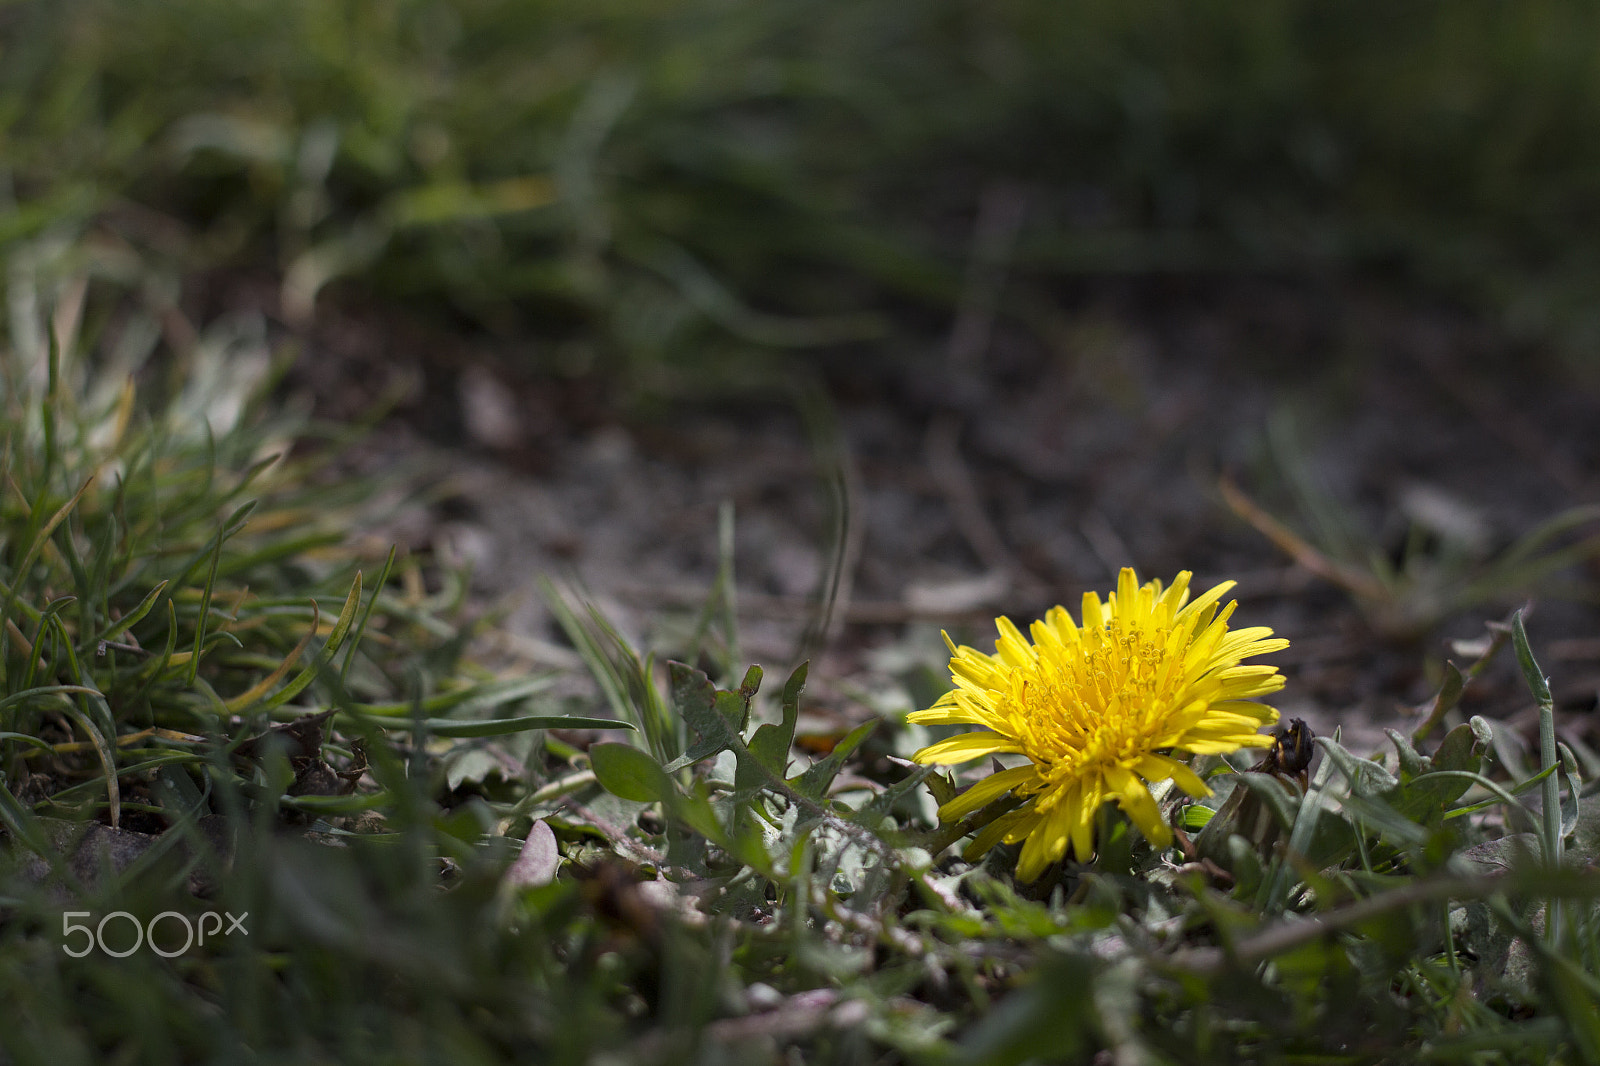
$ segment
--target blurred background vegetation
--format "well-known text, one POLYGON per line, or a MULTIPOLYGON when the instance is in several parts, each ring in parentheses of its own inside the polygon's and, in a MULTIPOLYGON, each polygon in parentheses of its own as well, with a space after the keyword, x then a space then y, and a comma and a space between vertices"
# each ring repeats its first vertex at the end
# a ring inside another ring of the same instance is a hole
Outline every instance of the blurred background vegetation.
MULTIPOLYGON (((1526 912, 1475 921, 1483 966, 1465 977, 1445 911, 1447 859, 1469 839, 1480 866, 1522 861, 1504 823, 1387 812, 1417 776, 1417 752, 1396 744, 1404 779, 1349 757, 1344 814, 1388 834, 1326 899, 1357 898, 1413 875, 1347 940, 1260 947, 1274 970, 1172 963, 1165 931, 1274 930, 1257 902, 1312 907, 1286 877, 1242 871, 1238 892, 1152 885, 1121 844, 1070 907, 1018 897, 1000 868, 947 876, 891 824, 893 892, 849 888, 871 850, 855 830, 802 849, 807 828, 737 856, 738 836, 652 777, 604 796, 583 749, 513 710, 596 711, 599 701, 533 691, 584 659, 619 712, 668 716, 686 706, 601 616, 563 615, 569 649, 537 644, 552 677, 503 677, 478 659, 464 578, 422 551, 390 573, 384 546, 345 536, 390 502, 315 445, 358 437, 278 410, 294 353, 278 346, 332 305, 439 326, 540 374, 594 377, 677 397, 799 365, 906 371, 947 359, 929 392, 958 377, 964 317, 1014 324, 1050 345, 1099 286, 1248 300, 1261 281, 1335 308, 1352 292, 1482 324, 1495 352, 1549 351, 1592 371, 1600 335, 1600 8, 1572 0, 1457 2, 889 0, 0 0, 0 279, 9 333, 0 343, 6 617, 28 624, 3 663, 19 729, 0 734, 7 836, 26 842, 34 808, 126 809, 133 825, 179 827, 213 809, 241 842, 222 901, 257 915, 253 939, 168 969, 150 957, 69 963, 57 949, 61 904, 20 867, 0 872, 0 996, 27 1024, 0 1028, 0 1061, 355 1061, 586 1061, 598 1051, 677 1062, 755 1017, 761 1049, 806 1032, 812 1060, 1011 1063, 1115 1047, 1118 1061, 1240 1062, 1239 1047, 1358 1063, 1427 1043, 1436 1061, 1595 1061, 1600 922, 1587 910, 1581 952, 1511 965, 1513 942, 1545 952, 1526 912), (224 758, 303 710, 343 710, 313 767, 383 787, 356 795, 285 794, 287 762, 224 758), (636 889, 641 840, 742 896, 680 924, 636 889), (46 648, 74 695, 113 695, 91 753, 26 689, 46 648), (373 632, 337 678, 314 662, 268 695, 319 637, 329 661, 361 603, 373 632), (168 647, 156 668, 94 658, 97 621, 149 648, 168 647), (144 789, 116 790, 157 725, 181 732, 144 789), (120 459, 151 477, 130 504, 79 486, 120 459), (248 487, 263 503, 247 536, 229 523, 248 487), (512 758, 473 745, 498 731, 524 738, 512 758), (330 818, 372 803, 386 831, 330 818), (53 773, 22 774, 23 747, 51 753, 53 773), (277 832, 307 824, 347 850, 277 832), (514 849, 544 872, 505 874, 514 849), (297 460, 265 475, 268 444, 297 460), (221 797, 179 795, 191 775, 221 797), (73 551, 93 531, 91 567, 73 551)), ((1448 615, 1581 557, 1536 554, 1592 512, 1575 512, 1491 555, 1410 534, 1393 561, 1324 516, 1332 509, 1286 466, 1310 539, 1255 519, 1308 573, 1333 574, 1390 639, 1414 640, 1448 615)), ((900 762, 917 745, 898 724, 819 762, 831 777, 857 744, 858 816, 922 802, 900 762)), ((731 508, 712 606, 726 605, 724 684, 737 680, 731 508)), ((1095 496, 1040 477, 1040 525, 1094 511, 1095 496)), ((808 394, 807 430, 849 496, 823 401, 808 394)), ((97 915, 126 903, 137 868, 91 885, 97 915)), ((150 912, 188 898, 180 877, 141 898, 150 912)), ((1089 453, 1154 467, 1153 444, 1089 453)), ((1116 476, 1129 499, 1170 490, 1154 479, 1116 476)), ((1285 342, 1261 348, 1260 361, 1316 358, 1285 342)), ((756 739, 780 782, 788 749, 756 739)), ((1395 703, 1390 680, 1361 658, 1381 699, 1395 703)), ((957 457, 959 423, 928 437, 957 457)), ((1588 899, 1593 879, 1549 889, 1588 899)), ((1450 452, 1464 479, 1494 481, 1450 452)), ((895 810, 903 830, 929 813, 895 810)), ((1356 375, 1384 353, 1352 355, 1356 375)))
MULTIPOLYGON (((180 277, 221 270, 280 278, 284 315, 302 320, 327 284, 417 306, 501 336, 533 336, 540 369, 703 367, 785 349, 912 350, 919 321, 943 328, 973 253, 972 220, 987 193, 1016 191, 1027 206, 1010 262, 1013 277, 1056 295, 1094 277, 1351 279, 1473 309, 1513 335, 1581 354, 1596 340, 1596 205, 1600 203, 1600 11, 1572 0, 1343 5, 1255 0, 1150 3, 929 0, 925 3, 686 0, 509 3, 492 0, 132 0, 0 3, 0 246, 53 232, 83 233, 165 263, 180 277)), ((1009 288, 1005 315, 1034 316, 1026 284, 1009 288)))

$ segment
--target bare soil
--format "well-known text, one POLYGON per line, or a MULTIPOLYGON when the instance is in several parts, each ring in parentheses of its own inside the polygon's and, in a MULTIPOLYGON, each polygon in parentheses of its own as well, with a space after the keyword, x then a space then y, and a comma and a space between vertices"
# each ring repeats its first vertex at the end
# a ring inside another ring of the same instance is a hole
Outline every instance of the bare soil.
MULTIPOLYGON (((1279 708, 1362 751, 1385 747, 1382 728, 1412 729, 1445 660, 1471 661, 1450 642, 1477 637, 1527 596, 1515 581, 1477 603, 1450 602, 1527 531, 1567 508, 1600 501, 1600 374, 1527 349, 1461 311, 1400 305, 1372 293, 1272 281, 1104 283, 1025 328, 987 320, 961 352, 942 325, 895 357, 855 352, 793 356, 791 369, 756 388, 641 396, 601 377, 536 374, 537 347, 453 336, 389 308, 333 307, 312 330, 292 381, 332 417, 353 417, 386 391, 402 396, 359 460, 371 471, 406 461, 427 490, 396 512, 385 536, 472 562, 481 603, 504 610, 516 653, 532 663, 571 660, 537 587, 541 575, 573 582, 625 632, 647 644, 685 648, 718 566, 718 507, 732 503, 742 657, 779 670, 810 654, 817 713, 846 720, 907 710, 937 688, 944 655, 937 631, 988 648, 996 613, 1024 623, 1058 601, 1074 608, 1084 590, 1107 590, 1124 564, 1148 578, 1193 569, 1197 586, 1237 579, 1238 625, 1267 624, 1294 643, 1277 659, 1289 677, 1279 708), (1358 531, 1361 555, 1411 560, 1435 590, 1377 602, 1316 574, 1315 555, 1293 559, 1225 503, 1218 481, 1225 474, 1262 508, 1329 553, 1316 519, 1358 531), (827 633, 817 638, 830 587, 836 592, 827 633)), ((1571 735, 1595 744, 1600 635, 1593 554, 1551 581, 1529 622, 1571 735)), ((1525 724, 1530 703, 1507 655, 1469 687, 1462 710, 1525 724)))

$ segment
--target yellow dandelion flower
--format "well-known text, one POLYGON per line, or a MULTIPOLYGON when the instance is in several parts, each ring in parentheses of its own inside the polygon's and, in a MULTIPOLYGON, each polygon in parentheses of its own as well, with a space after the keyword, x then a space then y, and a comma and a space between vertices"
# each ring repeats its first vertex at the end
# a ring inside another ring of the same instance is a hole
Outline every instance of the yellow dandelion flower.
POLYGON ((954 822, 1010 791, 1027 802, 981 829, 967 852, 969 859, 999 843, 1024 842, 1016 872, 1022 880, 1032 881, 1069 849, 1085 861, 1092 855, 1094 817, 1104 802, 1115 801, 1147 839, 1162 848, 1173 839, 1148 785, 1169 779, 1194 798, 1211 792, 1197 773, 1167 753, 1218 754, 1272 743, 1259 729, 1278 720, 1277 710, 1250 700, 1281 689, 1285 680, 1271 665, 1240 665, 1243 659, 1281 650, 1289 645, 1266 627, 1227 629, 1237 601, 1216 607, 1234 582, 1223 582, 1189 603, 1190 572, 1181 572, 1165 591, 1159 580, 1140 585, 1134 571, 1126 567, 1105 603, 1092 591, 1083 597, 1081 629, 1060 605, 1031 625, 1031 644, 1006 617, 995 620, 1000 633, 994 656, 949 641, 954 688, 930 708, 910 714, 910 721, 936 725, 963 724, 983 727, 921 749, 913 758, 923 764, 958 764, 989 754, 1018 753, 1031 762, 990 775, 939 808, 943 821, 954 822))

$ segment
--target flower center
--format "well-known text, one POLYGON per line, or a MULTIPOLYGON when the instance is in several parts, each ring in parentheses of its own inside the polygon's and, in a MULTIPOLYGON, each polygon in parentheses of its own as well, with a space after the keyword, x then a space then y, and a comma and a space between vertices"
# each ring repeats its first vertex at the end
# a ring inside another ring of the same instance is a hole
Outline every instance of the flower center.
POLYGON ((1149 753, 1166 730, 1166 718, 1176 701, 1175 669, 1182 661, 1168 654, 1168 627, 1137 625, 1116 617, 1100 629, 1081 631, 1076 646, 1039 647, 1037 668, 1019 671, 1020 737, 1026 752, 1050 781, 1078 774, 1085 765, 1122 763, 1149 753))

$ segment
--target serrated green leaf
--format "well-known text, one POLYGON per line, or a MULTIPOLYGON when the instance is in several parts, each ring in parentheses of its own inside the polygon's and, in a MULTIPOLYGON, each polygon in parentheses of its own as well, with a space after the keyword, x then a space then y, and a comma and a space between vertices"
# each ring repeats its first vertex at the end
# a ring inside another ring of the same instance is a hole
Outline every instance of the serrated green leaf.
POLYGON ((713 706, 725 723, 725 733, 732 738, 742 737, 742 731, 747 722, 749 711, 749 703, 739 691, 717 690, 714 696, 713 706))
POLYGON ((768 723, 757 728, 748 745, 751 755, 778 778, 786 777, 790 751, 798 718, 798 703, 808 671, 808 662, 802 662, 791 675, 785 684, 782 696, 782 720, 779 724, 768 723))
POLYGON ((810 767, 793 782, 798 792, 813 799, 822 800, 847 758, 878 726, 877 719, 859 726, 844 737, 827 757, 810 767))
POLYGON ((758 727, 751 739, 748 746, 753 757, 771 773, 780 778, 785 778, 791 744, 785 737, 783 727, 769 723, 758 727))
POLYGON ((782 692, 781 699, 784 721, 788 722, 796 719, 798 715, 798 702, 807 681, 809 666, 809 660, 801 662, 786 681, 782 692))
POLYGON ((1483 757, 1489 745, 1487 730, 1480 718, 1476 722, 1458 726, 1447 735, 1433 758, 1428 761, 1428 771, 1414 777, 1385 796, 1388 802, 1407 817, 1432 824, 1448 805, 1455 802, 1473 783, 1468 775, 1476 775, 1481 771, 1483 757))
POLYGON ((695 733, 698 738, 682 756, 668 764, 665 770, 670 773, 728 749, 739 739, 732 722, 718 707, 718 692, 705 673, 680 662, 673 661, 668 664, 673 702, 679 714, 695 733))
POLYGON ((900 798, 908 794, 937 772, 939 767, 931 765, 917 767, 905 777, 886 788, 850 816, 850 820, 872 827, 877 821, 888 815, 900 798))
POLYGON ((933 774, 924 779, 935 802, 941 806, 955 798, 959 790, 949 772, 945 771, 933 774))

